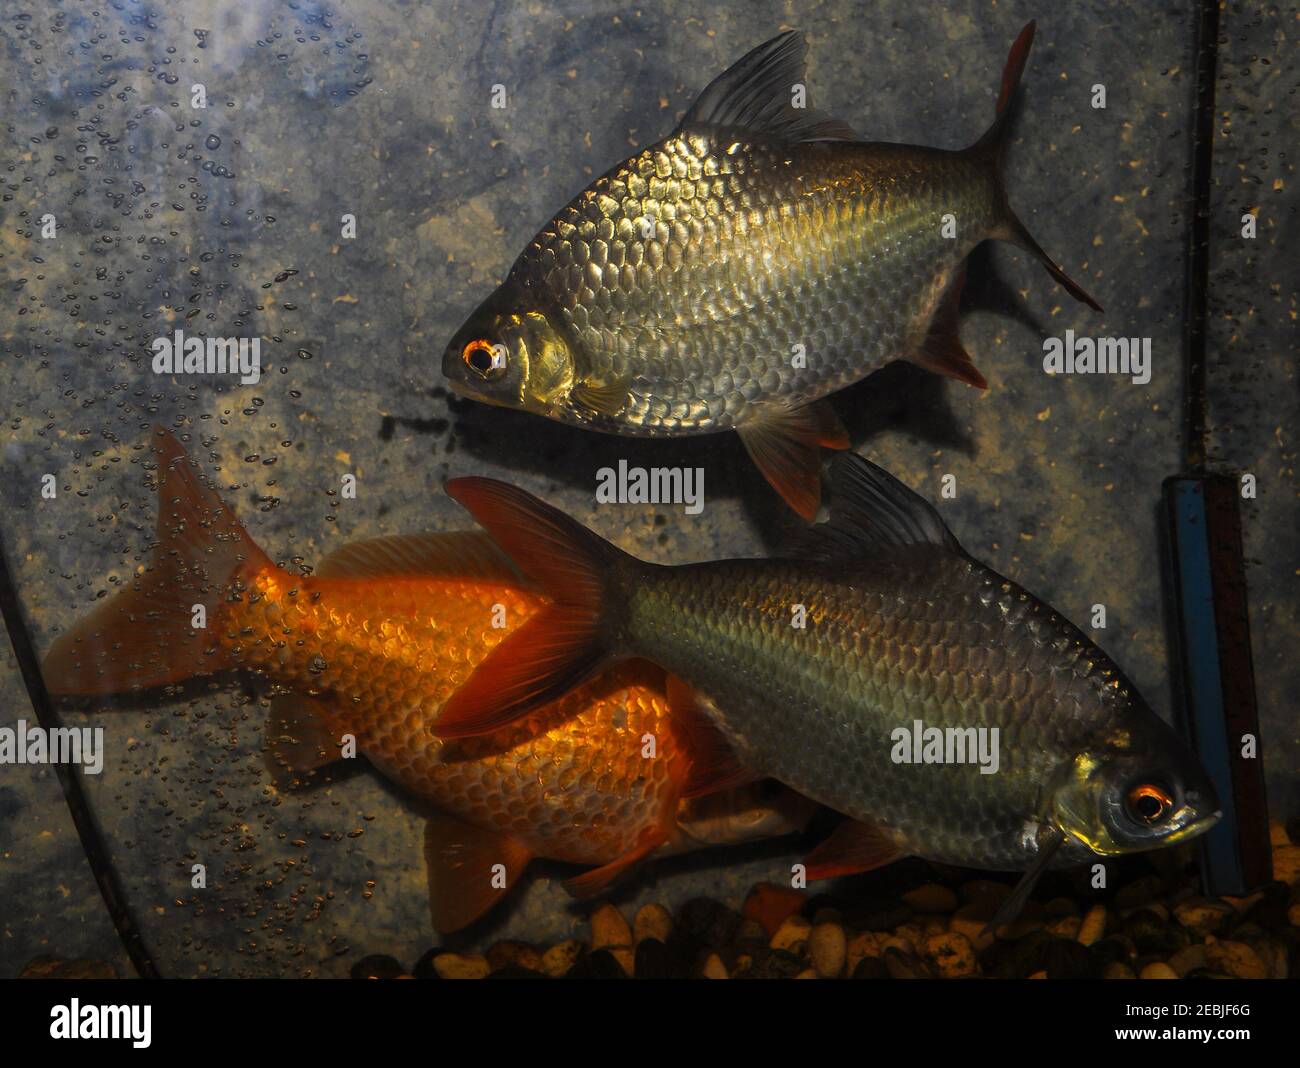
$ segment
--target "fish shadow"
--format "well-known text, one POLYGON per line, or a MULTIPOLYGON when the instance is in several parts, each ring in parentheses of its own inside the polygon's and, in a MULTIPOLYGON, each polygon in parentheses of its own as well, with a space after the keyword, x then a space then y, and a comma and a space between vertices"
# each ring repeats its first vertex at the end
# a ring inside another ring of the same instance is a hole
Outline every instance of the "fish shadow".
MULTIPOLYGON (((454 397, 447 403, 454 425, 443 457, 455 469, 454 453, 462 450, 475 460, 594 494, 600 469, 617 469, 620 461, 632 467, 704 467, 706 479, 706 501, 737 500, 768 548, 780 545, 804 524, 772 489, 749 458, 737 435, 728 433, 669 439, 622 437, 572 427, 528 413, 493 407, 454 397)), ((843 419, 855 450, 888 432, 902 432, 935 448, 950 448, 973 454, 974 445, 953 414, 944 380, 914 365, 900 362, 889 365, 836 395, 831 402, 843 419)), ((418 420, 398 420, 410 430, 424 431, 418 420)))

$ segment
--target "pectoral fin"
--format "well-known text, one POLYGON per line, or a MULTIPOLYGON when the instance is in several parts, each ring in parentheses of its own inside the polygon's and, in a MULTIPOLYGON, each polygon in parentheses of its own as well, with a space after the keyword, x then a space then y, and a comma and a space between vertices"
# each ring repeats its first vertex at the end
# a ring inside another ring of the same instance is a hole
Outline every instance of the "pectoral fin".
POLYGON ((737 428, 748 452, 769 482, 800 515, 810 521, 815 518, 821 495, 821 471, 820 448, 848 449, 850 442, 844 427, 828 402, 823 400, 795 409, 773 409, 737 428))
POLYGON ((1013 922, 1023 909, 1039 879, 1066 840, 1065 834, 1054 828, 1043 828, 1038 833, 1039 854, 1034 863, 1024 874, 1011 893, 1002 903, 981 933, 986 935, 1001 926, 1013 922))
POLYGON ((434 929, 444 934, 458 930, 473 922, 504 898, 531 859, 530 849, 514 838, 469 824, 443 813, 436 813, 426 822, 425 855, 431 915, 434 929))
POLYGON ((904 854, 898 843, 874 825, 846 818, 828 838, 815 848, 805 861, 807 878, 811 880, 826 879, 868 871, 887 865, 904 854))
POLYGON ((622 377, 606 383, 582 382, 573 387, 570 398, 577 404, 595 414, 612 417, 618 414, 626 405, 629 398, 630 377, 622 377))

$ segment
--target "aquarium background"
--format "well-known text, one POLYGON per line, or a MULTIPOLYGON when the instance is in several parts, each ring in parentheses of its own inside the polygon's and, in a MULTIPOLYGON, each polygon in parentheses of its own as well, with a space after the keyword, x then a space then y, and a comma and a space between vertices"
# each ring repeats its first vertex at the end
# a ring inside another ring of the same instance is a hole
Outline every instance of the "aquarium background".
MULTIPOLYGON (((967 549, 1085 625, 1095 603, 1107 605, 1108 627, 1096 635, 1161 715, 1170 716, 1170 663, 1160 579, 1157 507, 1162 479, 1182 469, 1181 402, 1194 74, 1193 4, 861 3, 335 2, 55 2, 7 5, 0 21, 0 393, 4 402, 0 534, 39 651, 132 569, 151 540, 155 503, 140 465, 152 423, 175 427, 273 559, 312 563, 350 539, 470 525, 440 488, 448 475, 494 474, 542 495, 630 551, 665 563, 766 552, 796 526, 731 436, 656 444, 606 438, 448 397, 438 367, 447 340, 539 227, 582 186, 637 147, 667 134, 702 86, 750 48, 789 26, 808 34, 810 99, 870 138, 958 148, 987 128, 1007 47, 1027 19, 1039 18, 1007 170, 1012 204, 1045 248, 1107 307, 1103 317, 1068 298, 1035 263, 1005 244, 975 254, 961 332, 991 388, 983 393, 898 363, 834 399, 860 450, 932 500, 949 472, 959 487, 941 511, 967 549), (193 334, 261 336, 264 376, 252 387, 151 372, 149 342, 180 327, 193 334), (595 471, 617 463, 705 466, 706 510, 694 518, 673 507, 594 507, 595 471), (1152 381, 1043 375, 1041 340, 1064 332, 1153 338, 1152 381), (57 476, 57 500, 40 498, 43 474, 57 476), (358 477, 356 500, 338 494, 345 473, 358 477), (45 213, 56 215, 57 238, 40 238, 45 213), (190 107, 193 84, 206 87, 207 108, 190 107), (1106 85, 1106 110, 1090 106, 1096 83, 1106 85), (356 238, 342 238, 343 215, 356 216, 356 238)), ((118 709, 65 710, 66 722, 108 727, 108 765, 83 783, 144 938, 165 975, 342 975, 365 952, 411 961, 436 941, 428 921, 420 812, 364 767, 308 792, 274 791, 260 757, 264 710, 255 691, 225 684, 118 709), (189 890, 192 863, 208 865, 208 891, 189 890)), ((1296 815, 1300 734, 1297 614, 1295 97, 1293 15, 1276 5, 1224 6, 1216 105, 1209 339, 1212 467, 1256 475, 1258 498, 1242 502, 1256 678, 1273 820, 1296 815), (1240 237, 1244 213, 1258 213, 1258 237, 1240 237)), ((13 975, 38 954, 101 959, 130 974, 50 768, 0 767, 0 974, 13 975)), ((755 881, 786 877, 797 848, 782 843, 651 865, 615 891, 620 905, 711 896, 737 904, 755 881)), ((466 938, 472 947, 511 937, 546 943, 575 933, 586 913, 558 885, 572 868, 536 863, 519 895, 466 938)), ((34 718, 8 642, 0 644, 0 725, 34 718)))

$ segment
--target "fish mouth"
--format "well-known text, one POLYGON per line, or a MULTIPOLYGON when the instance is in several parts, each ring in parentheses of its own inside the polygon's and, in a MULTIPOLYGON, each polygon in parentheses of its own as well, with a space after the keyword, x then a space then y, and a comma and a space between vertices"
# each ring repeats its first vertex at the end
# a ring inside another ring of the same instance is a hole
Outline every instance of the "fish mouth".
POLYGON ((1223 814, 1221 809, 1207 814, 1199 814, 1185 806, 1174 814, 1173 821, 1183 821, 1177 828, 1160 839, 1160 845, 1170 845, 1190 839, 1208 831, 1219 822, 1223 814))
POLYGON ((1210 830, 1223 816, 1222 810, 1202 814, 1190 806, 1184 805, 1174 813, 1170 821, 1173 829, 1146 839, 1122 842, 1095 840, 1076 828, 1057 827, 1070 838, 1083 845, 1092 853, 1099 856, 1119 856, 1165 848, 1194 838, 1210 830))

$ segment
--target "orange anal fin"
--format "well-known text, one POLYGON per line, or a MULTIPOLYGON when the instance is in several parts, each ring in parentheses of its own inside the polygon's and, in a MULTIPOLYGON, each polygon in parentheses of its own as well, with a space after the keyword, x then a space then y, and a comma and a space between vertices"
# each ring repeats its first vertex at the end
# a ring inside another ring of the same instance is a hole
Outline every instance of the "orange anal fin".
POLYGON ((729 742, 711 720, 706 710, 712 703, 674 676, 669 675, 667 681, 667 696, 676 724, 682 735, 689 754, 690 765, 680 796, 683 800, 741 786, 762 777, 741 764, 729 742))
POLYGON ((568 880, 564 884, 565 889, 575 898, 587 898, 601 893, 618 878, 667 842, 668 838, 662 829, 652 828, 642 832, 636 845, 626 853, 611 862, 568 880))
POLYGON ((815 848, 805 861, 807 879, 818 880, 869 871, 886 865, 903 855, 897 843, 873 825, 846 818, 828 838, 815 848))
POLYGON ((815 518, 821 495, 821 467, 820 448, 845 449, 850 447, 849 436, 828 401, 822 400, 796 409, 775 409, 737 428, 745 448, 767 480, 797 513, 809 521, 815 518))
POLYGON ((287 787, 310 778, 314 772, 341 759, 339 739, 330 724, 334 717, 328 704, 328 699, 298 694, 281 694, 273 697, 265 730, 264 763, 269 773, 278 786, 287 787))
POLYGON ((938 304, 926 336, 913 358, 913 362, 932 371, 964 382, 981 389, 987 389, 987 382, 964 348, 959 335, 959 316, 960 296, 965 283, 966 267, 963 263, 945 290, 938 304))
POLYGON ((434 813, 426 823, 425 856, 431 915, 434 928, 441 933, 450 933, 469 925, 502 900, 531 860, 531 853, 525 845, 512 837, 474 826, 442 813, 434 813))

